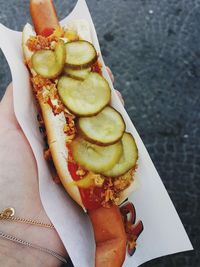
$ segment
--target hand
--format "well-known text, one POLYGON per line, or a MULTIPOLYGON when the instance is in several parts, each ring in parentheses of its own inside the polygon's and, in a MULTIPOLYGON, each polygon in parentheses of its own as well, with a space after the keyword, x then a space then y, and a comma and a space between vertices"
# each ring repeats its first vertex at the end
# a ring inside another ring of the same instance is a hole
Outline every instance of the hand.
MULTIPOLYGON (((110 68, 108 67, 106 67, 109 75, 111 79, 112 83, 114 83, 114 76, 110 68)), ((120 93, 117 89, 116 92, 119 98, 123 105, 124 105, 124 101, 121 93, 120 93)))
MULTIPOLYGON (((38 188, 37 169, 36 162, 29 144, 20 127, 15 117, 13 108, 12 85, 9 85, 3 98, 0 104, 0 186, 1 190, 0 199, 0 211, 5 208, 10 207, 14 207, 16 211, 16 216, 24 218, 32 218, 43 222, 50 223, 41 203, 38 188)), ((5 241, 0 238, 0 265, 5 267, 10 266, 60 266, 61 264, 56 258, 39 251, 22 247, 9 241, 5 241)), ((37 245, 51 249, 62 255, 67 255, 60 239, 58 235, 54 229, 49 229, 23 224, 5 221, 0 222, 0 230, 8 234, 10 234, 37 245)))

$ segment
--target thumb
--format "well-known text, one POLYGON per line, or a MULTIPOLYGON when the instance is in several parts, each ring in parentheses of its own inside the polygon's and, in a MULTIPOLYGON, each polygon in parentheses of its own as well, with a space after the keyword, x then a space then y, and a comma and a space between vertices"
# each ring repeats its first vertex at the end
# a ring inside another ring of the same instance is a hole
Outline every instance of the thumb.
POLYGON ((3 123, 2 126, 8 128, 19 128, 19 124, 18 123, 14 112, 13 97, 13 90, 12 83, 10 83, 6 90, 6 91, 0 103, 0 123, 4 122, 3 123))

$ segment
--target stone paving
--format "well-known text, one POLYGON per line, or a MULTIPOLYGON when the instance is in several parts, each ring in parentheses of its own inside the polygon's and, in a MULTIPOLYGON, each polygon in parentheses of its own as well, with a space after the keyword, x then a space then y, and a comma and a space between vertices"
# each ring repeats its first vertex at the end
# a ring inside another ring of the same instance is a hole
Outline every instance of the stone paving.
MULTIPOLYGON (((196 251, 200 250, 200 139, 200 90, 200 0, 133 0, 87 0, 88 4, 95 23, 105 61, 112 69, 115 76, 115 87, 121 91, 124 97, 127 110, 142 138, 158 170, 196 250, 192 252, 183 253, 166 257, 141 265, 145 267, 159 267, 163 266, 176 267, 200 267, 200 254, 196 251)), ((17 1, 13 0, 8 1, 0 0, 0 22, 16 30, 22 30, 23 25, 30 20, 28 12, 28 0, 17 1)), ((9 70, 5 59, 0 51, 0 98, 3 94, 6 86, 11 79, 9 70)), ((61 1, 54 1, 61 19, 72 9, 76 1, 71 0, 61 1)))

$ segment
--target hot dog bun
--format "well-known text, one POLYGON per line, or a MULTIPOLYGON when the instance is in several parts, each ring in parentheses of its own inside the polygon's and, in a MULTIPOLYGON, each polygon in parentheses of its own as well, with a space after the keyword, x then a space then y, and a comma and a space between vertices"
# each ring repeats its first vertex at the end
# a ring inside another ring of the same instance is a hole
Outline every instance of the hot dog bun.
MULTIPOLYGON (((41 109, 47 132, 48 140, 49 147, 51 152, 54 164, 60 179, 62 183, 66 190, 73 199, 85 210, 79 191, 78 187, 73 184, 73 180, 69 172, 67 164, 68 154, 68 150, 66 146, 66 140, 67 136, 63 130, 66 122, 64 112, 62 112, 58 115, 54 115, 53 111, 49 104, 45 103, 42 99, 39 99, 39 102, 41 109)), ((87 21, 83 20, 78 20, 70 22, 67 26, 67 29, 71 29, 77 33, 80 39, 92 42, 89 25, 87 21)), ((27 40, 32 36, 37 35, 30 24, 26 24, 23 31, 23 43, 22 43, 25 59, 29 62, 33 54, 26 45, 27 40)), ((135 188, 135 182, 134 180, 130 183, 129 187, 122 191, 119 196, 118 203, 116 204, 120 205, 128 196, 135 188)), ((33 77, 35 74, 33 69, 31 70, 33 77)), ((45 87, 42 93, 46 94, 45 93, 45 87)))
POLYGON ((78 187, 73 185, 73 180, 69 172, 67 164, 68 154, 68 150, 66 146, 66 139, 67 137, 63 130, 66 120, 63 112, 58 115, 55 116, 50 106, 40 101, 40 105, 42 112, 43 118, 46 128, 46 130, 48 134, 48 142, 52 157, 57 173, 65 189, 72 198, 84 209, 84 206, 82 202, 78 187))

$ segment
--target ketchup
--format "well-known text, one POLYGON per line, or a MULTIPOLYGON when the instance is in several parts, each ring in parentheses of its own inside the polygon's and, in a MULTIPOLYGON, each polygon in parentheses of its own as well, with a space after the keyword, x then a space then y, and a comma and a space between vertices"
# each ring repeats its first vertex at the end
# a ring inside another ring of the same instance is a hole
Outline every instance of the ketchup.
POLYGON ((55 28, 45 28, 41 33, 42 36, 47 37, 51 35, 52 33, 53 35, 54 29, 55 28))
POLYGON ((92 72, 95 72, 101 75, 102 77, 102 66, 100 62, 98 60, 92 67, 92 72))
MULTIPOLYGON (((83 203, 86 209, 90 210, 99 208, 100 207, 101 207, 103 189, 99 187, 91 187, 91 188, 84 189, 86 188, 79 188, 79 190, 81 197, 83 203)), ((74 181, 76 181, 80 180, 80 175, 79 177, 76 173, 78 169, 78 165, 76 163, 69 161, 68 162, 68 169, 74 181)))
POLYGON ((103 192, 102 188, 96 187, 92 187, 94 188, 82 189, 84 188, 79 188, 79 189, 83 203, 86 209, 91 210, 96 209, 101 207, 102 197, 101 195, 103 192))
POLYGON ((68 169, 74 181, 76 181, 80 180, 80 175, 79 177, 76 173, 78 169, 78 165, 72 162, 68 161, 68 169))

